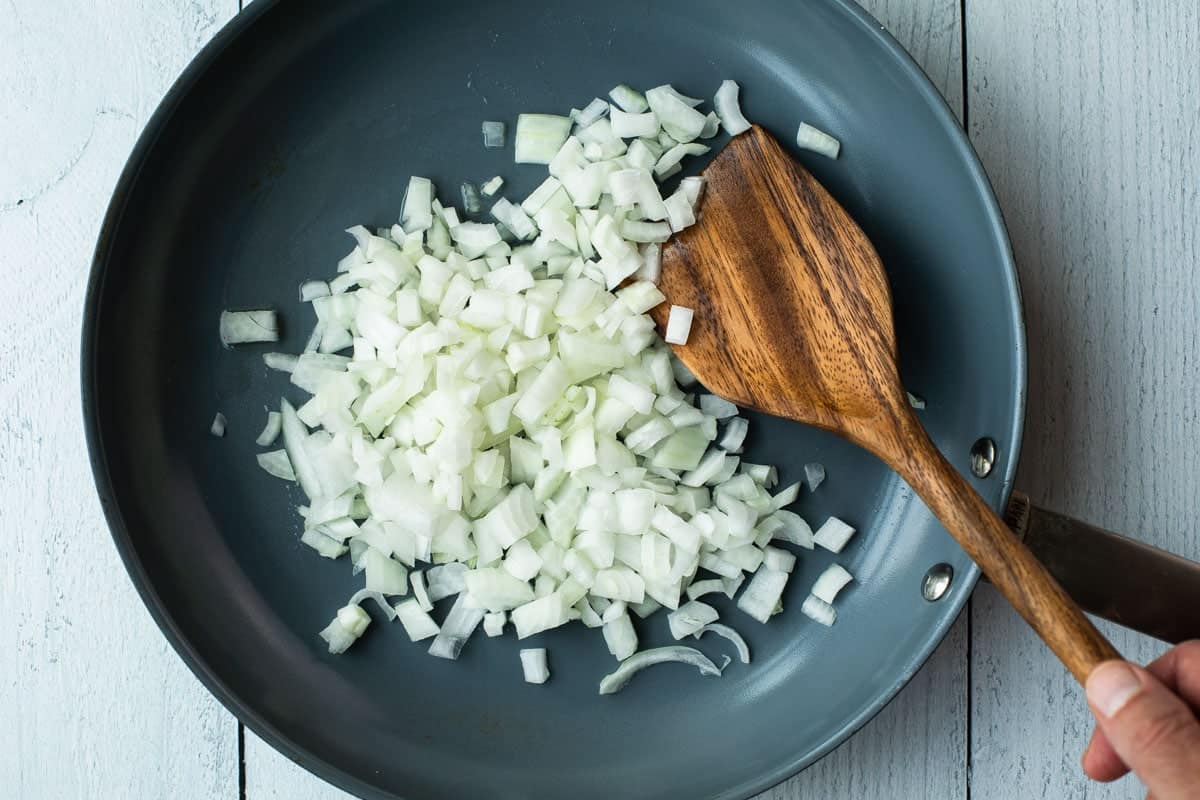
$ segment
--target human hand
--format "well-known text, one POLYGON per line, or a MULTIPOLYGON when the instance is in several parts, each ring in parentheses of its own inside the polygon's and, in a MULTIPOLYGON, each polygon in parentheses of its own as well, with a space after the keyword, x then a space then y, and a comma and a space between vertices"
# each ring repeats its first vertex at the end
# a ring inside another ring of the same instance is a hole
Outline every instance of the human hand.
POLYGON ((1200 705, 1200 639, 1177 645, 1145 669, 1119 660, 1106 662, 1093 669, 1086 682, 1088 703, 1097 720, 1097 727, 1082 759, 1083 770, 1094 780, 1106 782, 1117 779, 1133 769, 1155 800, 1194 800, 1200 797, 1200 721, 1196 718, 1200 705))

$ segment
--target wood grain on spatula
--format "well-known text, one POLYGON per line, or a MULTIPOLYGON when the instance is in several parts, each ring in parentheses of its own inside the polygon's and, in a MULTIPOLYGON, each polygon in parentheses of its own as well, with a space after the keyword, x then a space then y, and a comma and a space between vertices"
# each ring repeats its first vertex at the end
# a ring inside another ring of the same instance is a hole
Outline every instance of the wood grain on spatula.
POLYGON ((816 179, 791 158, 767 132, 757 126, 732 140, 704 171, 706 190, 699 223, 672 238, 664 247, 660 287, 668 301, 651 312, 662 331, 670 304, 695 308, 695 318, 687 344, 674 350, 707 389, 740 405, 830 430, 873 452, 907 480, 975 562, 1082 683, 1096 663, 1119 656, 1050 575, 932 443, 909 404, 898 374, 890 290, 881 262, 865 234, 816 179))

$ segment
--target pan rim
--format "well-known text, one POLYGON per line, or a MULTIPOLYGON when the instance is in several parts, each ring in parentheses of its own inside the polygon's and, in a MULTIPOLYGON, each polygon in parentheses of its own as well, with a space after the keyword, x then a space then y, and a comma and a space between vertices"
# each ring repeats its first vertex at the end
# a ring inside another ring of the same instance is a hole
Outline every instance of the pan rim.
MULTIPOLYGON (((231 44, 281 0, 260 0, 231 18, 191 60, 161 100, 137 140, 121 172, 101 224, 89 271, 82 325, 80 371, 83 420, 93 478, 104 516, 119 556, 147 610, 177 654, 211 694, 242 723, 290 760, 339 788, 362 797, 393 797, 301 746, 259 714, 251 703, 233 691, 184 635, 159 594, 134 545, 111 480, 97 406, 96 357, 100 303, 111 253, 128 204, 147 158, 179 106, 231 44)), ((1015 370, 1014 401, 1009 427, 1012 432, 1011 457, 994 479, 1002 480, 1000 507, 1008 501, 1020 454, 1027 398, 1027 353, 1020 287, 1011 244, 995 192, 968 137, 947 102, 913 58, 877 20, 851 0, 819 0, 841 12, 893 60, 895 69, 909 79, 936 117, 978 191, 1004 270, 1004 281, 1015 341, 1013 355, 1015 370)), ((817 748, 798 754, 755 779, 727 789, 719 798, 750 798, 780 783, 824 757, 881 712, 924 665, 960 615, 981 572, 972 562, 936 625, 931 626, 894 680, 817 748)))

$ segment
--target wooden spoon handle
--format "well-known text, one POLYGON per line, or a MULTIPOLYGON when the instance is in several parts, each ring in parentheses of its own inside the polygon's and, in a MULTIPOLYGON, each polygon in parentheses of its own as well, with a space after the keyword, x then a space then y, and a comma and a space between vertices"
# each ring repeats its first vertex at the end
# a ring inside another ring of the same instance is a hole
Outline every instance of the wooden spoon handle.
POLYGON ((1095 627, 1042 564, 939 451, 915 417, 906 431, 905 453, 888 459, 1001 593, 1053 651, 1081 684, 1101 661, 1121 658, 1116 650, 1095 627))

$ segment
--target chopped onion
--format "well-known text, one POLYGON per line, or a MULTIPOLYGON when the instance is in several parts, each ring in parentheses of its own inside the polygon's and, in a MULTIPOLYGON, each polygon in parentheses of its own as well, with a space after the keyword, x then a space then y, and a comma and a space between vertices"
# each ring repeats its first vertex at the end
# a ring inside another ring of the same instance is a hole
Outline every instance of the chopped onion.
POLYGON ((922 410, 926 408, 926 401, 922 398, 910 392, 906 392, 907 398, 911 407, 917 410, 922 410))
POLYGON ((553 159, 569 136, 572 122, 568 117, 544 114, 520 114, 518 118, 515 139, 515 162, 521 164, 549 164, 553 159))
POLYGON ((774 570, 781 572, 792 573, 797 559, 795 554, 782 549, 766 545, 763 549, 763 559, 762 563, 774 570))
POLYGON ((439 632, 429 648, 429 653, 436 657, 452 660, 457 659, 464 645, 484 617, 483 610, 468 608, 466 593, 459 595, 442 625, 439 632))
POLYGON ((854 528, 836 517, 831 516, 815 533, 813 539, 815 544, 835 553, 840 553, 855 532, 854 528))
POLYGON ((669 314, 664 338, 667 343, 681 345, 686 344, 690 334, 694 312, 691 308, 682 306, 672 305, 669 314))
POLYGON ((395 611, 381 592, 365 588, 356 592, 349 600, 349 604, 358 607, 365 599, 371 599, 377 604, 389 621, 395 620, 395 611))
POLYGON ((853 580, 853 575, 838 564, 832 564, 821 573, 811 590, 811 594, 828 604, 832 605, 838 593, 849 583, 853 580))
POLYGON ((599 687, 599 694, 604 695, 616 693, 625 687, 636 673, 650 666, 670 662, 677 662, 697 667, 703 676, 721 676, 721 670, 702 653, 694 648, 677 645, 650 649, 636 653, 621 662, 616 670, 603 678, 599 687))
POLYGON ((210 433, 214 436, 220 438, 224 436, 227 423, 226 417, 221 412, 217 412, 210 426, 210 433))
POLYGON ((719 616, 715 608, 696 600, 692 600, 668 615, 668 622, 671 633, 674 639, 679 640, 698 631, 707 624, 715 622, 719 616))
POLYGON ((612 620, 606 620, 603 625, 603 633, 607 647, 612 655, 620 661, 630 657, 637 649, 638 640, 632 621, 627 613, 623 613, 612 620))
POLYGON ((713 417, 717 419, 723 419, 736 416, 738 412, 737 406, 723 398, 710 394, 705 394, 700 396, 699 401, 701 411, 705 414, 713 417))
POLYGON ((463 202, 464 210, 467 214, 478 214, 481 210, 481 199, 479 190, 475 185, 469 182, 462 182, 460 189, 461 197, 463 202))
POLYGON ((289 354, 271 352, 263 354, 264 364, 270 369, 289 373, 294 372, 299 360, 297 356, 289 354))
POLYGON ((724 80, 714 98, 714 106, 724 128, 730 136, 735 136, 749 129, 751 125, 744 116, 739 106, 739 86, 736 82, 729 80, 724 80))
POLYGON ((829 604, 814 595, 810 594, 804 602, 801 609, 801 613, 819 623, 826 626, 832 626, 836 620, 836 610, 829 604))
POLYGON ((352 603, 341 608, 331 623, 318 634, 326 641, 330 654, 341 654, 363 634, 370 623, 370 618, 360 606, 352 603))
POLYGON ((427 178, 413 176, 410 179, 402 207, 401 224, 406 232, 411 233, 425 231, 433 225, 432 205, 432 182, 427 178))
POLYGON ((410 582, 413 592, 414 599, 422 610, 426 612, 432 611, 433 605, 428 593, 425 580, 425 576, 423 571, 413 571, 410 576, 410 582))
POLYGON ((609 113, 609 104, 605 101, 599 98, 595 98, 573 117, 576 126, 581 129, 586 128, 609 113))
POLYGON ((486 635, 490 638, 501 636, 508 617, 505 612, 494 612, 486 614, 483 619, 483 627, 486 635))
POLYGON ((503 178, 499 176, 495 176, 483 183, 480 189, 481 193, 485 196, 492 196, 496 194, 504 184, 503 178))
POLYGON ((814 462, 805 464, 804 468, 805 476, 810 492, 815 492, 820 485, 825 480, 826 474, 824 466, 819 463, 814 462))
POLYGON ((278 321, 274 310, 262 309, 246 311, 223 311, 220 318, 220 338, 223 345, 230 346, 236 344, 279 341, 278 321))
POLYGON ((286 451, 281 449, 269 452, 257 454, 256 458, 260 467, 269 474, 283 480, 296 481, 297 477, 286 451))
POLYGON ((740 417, 734 417, 730 421, 717 445, 729 453, 737 454, 741 452, 748 430, 748 421, 740 417))
POLYGON ((698 640, 704 633, 711 632, 728 640, 734 644, 740 661, 747 664, 751 662, 750 653, 748 646, 743 637, 730 627, 719 623, 713 623, 703 626, 692 635, 698 640))
POLYGON ((504 122, 500 121, 484 121, 482 124, 482 132, 484 148, 495 149, 504 147, 506 136, 506 126, 504 122))
POLYGON ((796 142, 798 147, 818 153, 832 159, 837 159, 840 152, 840 143, 837 139, 807 123, 801 122, 797 133, 796 142))
POLYGON ((301 302, 309 302, 318 297, 331 295, 330 288, 328 283, 324 281, 314 280, 302 283, 299 288, 299 297, 301 302))
POLYGON ((773 613, 781 598, 789 577, 788 573, 778 571, 764 565, 759 567, 737 601, 737 607, 758 621, 765 624, 773 613))
POLYGON ((520 649, 520 657, 525 683, 544 684, 549 677, 549 671, 547 661, 547 654, 544 648, 520 649))
POLYGON ((646 111, 649 106, 644 96, 640 93, 626 85, 622 84, 615 87, 610 91, 609 95, 612 100, 619 108, 628 113, 641 113, 646 111))
POLYGON ((281 417, 279 412, 270 411, 263 430, 255 440, 256 444, 260 446, 269 446, 273 444, 278 437, 281 430, 281 417))
POLYGON ((396 605, 394 611, 411 641, 420 641, 438 635, 440 628, 416 599, 408 599, 396 605))
POLYGON ((777 510, 768 517, 777 521, 780 525, 774 534, 774 538, 794 544, 807 549, 813 549, 814 543, 814 535, 808 523, 801 517, 793 512, 782 510, 777 510))

